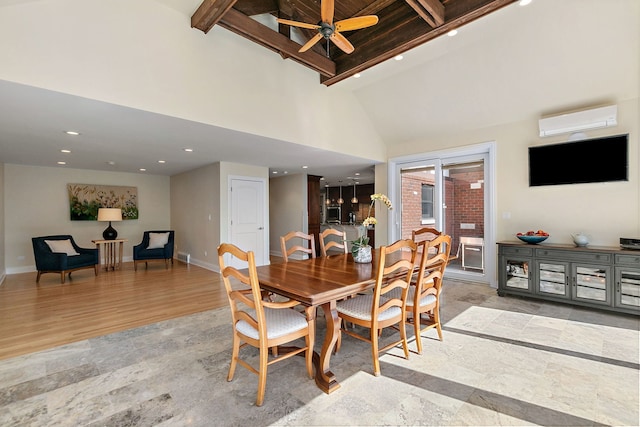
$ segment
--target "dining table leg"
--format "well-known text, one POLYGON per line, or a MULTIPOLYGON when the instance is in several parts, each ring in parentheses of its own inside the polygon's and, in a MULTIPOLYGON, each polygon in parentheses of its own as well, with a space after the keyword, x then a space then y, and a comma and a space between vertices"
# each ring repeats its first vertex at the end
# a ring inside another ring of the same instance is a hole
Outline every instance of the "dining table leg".
MULTIPOLYGON (((321 305, 326 322, 326 334, 323 343, 320 355, 317 356, 316 367, 316 373, 315 380, 319 388, 328 394, 341 387, 335 376, 330 370, 330 359, 336 344, 340 331, 340 320, 337 313, 336 305, 336 301, 334 300, 321 305)), ((314 354, 314 359, 316 358, 316 354, 314 354)))

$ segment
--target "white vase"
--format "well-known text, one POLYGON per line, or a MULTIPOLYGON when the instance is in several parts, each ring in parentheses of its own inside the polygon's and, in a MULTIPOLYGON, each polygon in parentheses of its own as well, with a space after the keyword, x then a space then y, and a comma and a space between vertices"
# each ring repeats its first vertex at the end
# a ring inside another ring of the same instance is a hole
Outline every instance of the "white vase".
POLYGON ((355 262, 358 263, 369 263, 372 261, 372 257, 371 246, 367 245, 359 247, 353 256, 355 262))

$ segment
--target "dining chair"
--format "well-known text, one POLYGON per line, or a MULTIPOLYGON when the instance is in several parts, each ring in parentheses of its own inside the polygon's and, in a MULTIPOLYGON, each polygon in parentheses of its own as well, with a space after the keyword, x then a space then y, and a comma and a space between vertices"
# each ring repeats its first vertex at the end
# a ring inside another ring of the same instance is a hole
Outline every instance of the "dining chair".
POLYGON ((310 307, 305 308, 302 313, 292 308, 301 304, 293 299, 275 302, 263 299, 258 279, 254 253, 252 251, 244 252, 233 244, 223 243, 218 248, 219 266, 230 305, 233 328, 233 341, 232 356, 227 381, 232 381, 238 363, 259 376, 256 405, 261 406, 264 400, 266 385, 267 367, 275 362, 285 360, 304 351, 308 376, 313 379, 312 359, 315 336, 315 310, 310 307), (288 348, 287 352, 269 360, 269 349, 302 338, 306 341, 304 347, 296 348, 288 348), (239 357, 240 349, 248 345, 259 348, 258 369, 239 357), (247 267, 245 271, 238 269, 247 267))
POLYGON ((371 344, 374 375, 380 376, 379 353, 387 350, 401 343, 407 360, 409 355, 405 324, 405 310, 406 302, 417 251, 417 244, 408 238, 380 248, 375 286, 372 293, 363 294, 336 302, 338 315, 341 320, 341 327, 336 346, 336 352, 340 349, 343 333, 371 344), (382 329, 389 327, 398 325, 400 339, 390 343, 381 348, 379 343, 382 329), (345 322, 369 329, 369 336, 362 335, 356 332, 356 328, 350 330, 345 327, 345 322), (390 297, 391 293, 396 289, 400 291, 400 297, 390 297), (410 252, 410 258, 403 257, 403 252, 410 252))
POLYGON ((442 232, 434 228, 430 227, 423 227, 421 228, 412 230, 412 240, 417 243, 421 243, 423 241, 427 241, 431 240, 436 237, 442 235, 442 232))
POLYGON ((311 258, 316 258, 316 252, 314 234, 308 234, 298 231, 292 231, 280 237, 282 255, 284 262, 288 262, 288 258, 294 253, 298 252, 311 258), (287 244, 294 239, 299 239, 302 241, 294 241, 291 247, 287 248, 287 244))
POLYGON ((327 251, 332 248, 335 248, 340 250, 347 254, 348 250, 346 240, 346 232, 337 230, 332 228, 328 228, 320 233, 319 237, 322 256, 325 257, 327 256, 327 251), (331 236, 336 236, 339 240, 332 239, 331 236))
MULTIPOLYGON (((431 227, 423 227, 418 229, 412 230, 412 240, 419 244, 425 241, 431 241, 439 236, 443 235, 443 232, 431 227)), ((460 248, 458 248, 458 252, 454 255, 451 254, 451 248, 448 249, 449 255, 449 261, 452 261, 458 258, 460 248)), ((442 247, 440 249, 442 253, 446 248, 442 247)), ((431 251, 435 250, 432 246, 431 251)), ((419 246, 419 253, 421 250, 419 246)))
POLYGON ((436 327, 440 342, 443 338, 440 317, 440 299, 442 288, 442 282, 445 270, 448 263, 451 244, 451 236, 444 234, 420 244, 425 247, 420 254, 420 264, 416 281, 409 287, 406 304, 407 323, 413 325, 418 354, 422 353, 421 333, 436 327))

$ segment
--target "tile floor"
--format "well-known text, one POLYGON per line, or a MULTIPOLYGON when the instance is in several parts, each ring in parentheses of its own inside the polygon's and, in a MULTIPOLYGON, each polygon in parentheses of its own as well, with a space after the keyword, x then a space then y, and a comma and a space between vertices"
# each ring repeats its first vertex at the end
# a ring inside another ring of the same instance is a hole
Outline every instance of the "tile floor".
MULTIPOLYGON (((500 297, 488 286, 447 280, 442 313, 445 322, 444 341, 438 341, 434 330, 424 335, 425 353, 404 360, 400 349, 392 349, 381 357, 382 377, 372 376, 369 345, 345 336, 341 352, 332 357, 332 368, 342 387, 330 395, 323 394, 306 375, 302 356, 270 366, 264 406, 254 407, 257 377, 239 366, 234 381, 226 382, 230 353, 230 318, 227 308, 205 312, 23 356, 0 361, 0 426, 162 426, 361 425, 640 425, 639 392, 639 317, 510 297, 500 297)), ((318 319, 318 347, 323 339, 323 318, 318 319)), ((255 355, 254 349, 245 349, 246 354, 255 355)))

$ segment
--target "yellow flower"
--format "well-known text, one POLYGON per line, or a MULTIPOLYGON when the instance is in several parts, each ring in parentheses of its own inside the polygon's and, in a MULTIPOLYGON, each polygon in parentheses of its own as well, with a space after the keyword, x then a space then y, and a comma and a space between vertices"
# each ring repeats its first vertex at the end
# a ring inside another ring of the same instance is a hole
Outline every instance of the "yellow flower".
POLYGON ((391 202, 387 196, 383 194, 379 193, 375 193, 370 196, 371 200, 367 216, 363 222, 361 227, 358 228, 359 237, 352 242, 352 253, 355 255, 360 247, 368 245, 369 239, 367 235, 367 231, 368 226, 377 224, 377 221, 375 217, 371 216, 371 210, 374 205, 376 200, 381 200, 390 211, 392 208, 391 202))
POLYGON ((363 222, 363 226, 366 227, 370 226, 368 225, 373 225, 377 224, 377 220, 373 217, 367 217, 363 222))

